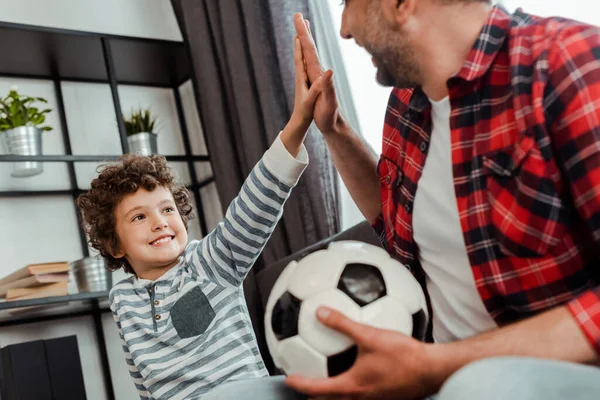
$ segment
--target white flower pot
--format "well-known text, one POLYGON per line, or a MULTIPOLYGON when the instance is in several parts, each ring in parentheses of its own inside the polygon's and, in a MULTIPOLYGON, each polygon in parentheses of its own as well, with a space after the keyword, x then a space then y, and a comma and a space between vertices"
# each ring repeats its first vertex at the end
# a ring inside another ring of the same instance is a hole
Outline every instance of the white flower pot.
MULTIPOLYGON (((0 137, 7 153, 11 155, 20 155, 24 156, 31 155, 42 155, 42 130, 36 127, 30 126, 22 126, 0 132, 0 137)), ((14 162, 11 177, 27 177, 37 175, 43 173, 43 163, 39 161, 28 161, 24 162, 14 162)))

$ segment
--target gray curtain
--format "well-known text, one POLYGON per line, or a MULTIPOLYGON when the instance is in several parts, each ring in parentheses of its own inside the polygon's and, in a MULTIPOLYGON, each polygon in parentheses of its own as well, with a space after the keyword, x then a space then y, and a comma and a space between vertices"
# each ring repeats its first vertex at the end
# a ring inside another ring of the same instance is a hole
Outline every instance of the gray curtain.
MULTIPOLYGON (((292 17, 297 10, 308 16, 308 0, 287 1, 275 0, 264 1, 242 0, 171 0, 184 38, 188 44, 194 70, 193 83, 205 137, 211 158, 219 194, 224 210, 238 193, 243 181, 288 121, 293 108, 294 86, 293 44, 294 32, 292 17)), ((283 219, 263 252, 261 265, 267 265, 289 254, 340 231, 336 176, 327 147, 320 133, 312 127, 305 143, 310 157, 310 165, 286 204, 283 219)))
MULTIPOLYGON (((293 13, 299 11, 308 16, 307 0, 282 1, 276 0, 171 0, 182 34, 189 48, 193 70, 192 82, 220 199, 224 210, 238 193, 244 180, 287 122, 293 109, 294 88, 293 41, 295 33, 293 25, 293 13)), ((262 355, 268 355, 263 333, 263 312, 256 282, 256 274, 261 268, 322 239, 337 233, 340 229, 337 178, 325 141, 315 128, 311 127, 305 144, 310 158, 309 166, 286 204, 283 218, 264 250, 260 259, 244 282, 245 295, 262 355)), ((269 356, 264 356, 267 367, 273 373, 273 367, 269 356)))

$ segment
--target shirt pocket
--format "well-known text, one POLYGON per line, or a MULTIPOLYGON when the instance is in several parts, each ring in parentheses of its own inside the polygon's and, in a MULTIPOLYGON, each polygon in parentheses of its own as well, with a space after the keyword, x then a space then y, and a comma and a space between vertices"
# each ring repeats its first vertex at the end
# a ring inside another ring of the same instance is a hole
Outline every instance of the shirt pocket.
POLYGON ((486 180, 488 201, 490 206, 490 217, 493 233, 501 252, 507 256, 530 258, 547 255, 562 239, 567 230, 567 213, 560 195, 560 172, 553 160, 545 160, 532 141, 526 138, 516 145, 483 157, 483 168, 486 180))
POLYGON ((180 298, 176 302, 171 309, 170 314, 172 323, 180 338, 188 338, 200 335, 204 333, 214 319, 216 314, 205 294, 202 291, 200 287, 196 286, 189 291, 180 298))

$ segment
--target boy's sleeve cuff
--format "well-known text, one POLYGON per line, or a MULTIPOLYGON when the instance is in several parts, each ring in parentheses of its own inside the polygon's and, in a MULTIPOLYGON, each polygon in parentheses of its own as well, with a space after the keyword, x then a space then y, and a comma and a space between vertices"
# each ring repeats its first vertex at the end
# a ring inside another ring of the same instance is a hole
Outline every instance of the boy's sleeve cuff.
POLYGON ((295 158, 288 152, 280 138, 281 132, 280 133, 263 157, 263 162, 267 169, 272 173, 283 183, 289 186, 295 186, 298 180, 308 165, 308 154, 304 145, 302 143, 298 156, 295 158))

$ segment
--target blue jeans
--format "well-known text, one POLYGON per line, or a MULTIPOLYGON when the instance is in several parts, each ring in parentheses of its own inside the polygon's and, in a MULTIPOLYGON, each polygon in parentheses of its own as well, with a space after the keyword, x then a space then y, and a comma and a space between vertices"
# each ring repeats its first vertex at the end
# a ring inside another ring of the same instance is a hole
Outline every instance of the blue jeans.
MULTIPOLYGON (((433 400, 593 400, 600 400, 600 368, 570 363, 528 358, 501 357, 482 360, 466 366, 450 377, 442 388, 439 394, 429 398, 433 400)), ((307 398, 284 386, 284 377, 277 376, 263 379, 229 382, 202 397, 203 400, 236 400, 249 399, 272 400, 303 400, 307 398)))

